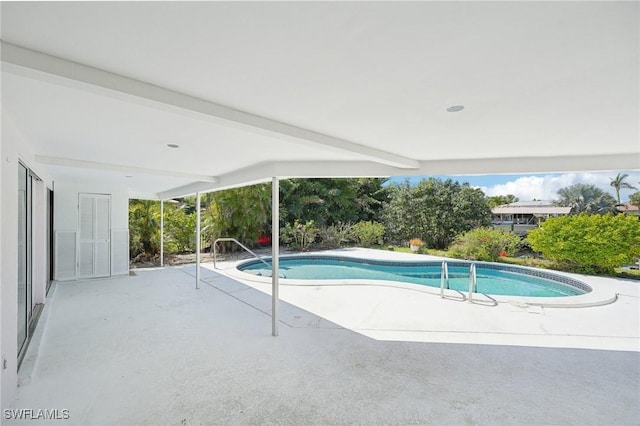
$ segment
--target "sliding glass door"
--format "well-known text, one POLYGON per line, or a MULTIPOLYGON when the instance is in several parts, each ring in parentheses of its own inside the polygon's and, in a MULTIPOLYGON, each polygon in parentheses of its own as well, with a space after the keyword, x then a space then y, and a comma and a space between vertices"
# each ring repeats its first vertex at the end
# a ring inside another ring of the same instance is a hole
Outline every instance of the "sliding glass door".
POLYGON ((17 284, 18 290, 17 298, 18 316, 18 320, 17 341, 20 354, 24 347, 28 337, 28 328, 33 308, 32 297, 32 209, 33 177, 29 170, 21 164, 19 164, 18 207, 18 280, 17 284))

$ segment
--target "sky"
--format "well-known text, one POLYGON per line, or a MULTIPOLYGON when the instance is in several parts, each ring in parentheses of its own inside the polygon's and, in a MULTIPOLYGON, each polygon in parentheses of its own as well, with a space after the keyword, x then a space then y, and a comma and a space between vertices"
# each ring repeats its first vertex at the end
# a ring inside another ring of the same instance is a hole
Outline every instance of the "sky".
MULTIPOLYGON (((639 189, 635 190, 622 189, 620 194, 622 202, 628 201, 630 194, 640 190, 640 170, 619 170, 621 171, 568 173, 495 175, 465 176, 443 175, 433 175, 434 178, 458 180, 460 182, 468 182, 471 186, 479 188, 488 196, 514 194, 520 201, 543 200, 552 200, 557 199, 557 190, 577 183, 592 184, 601 189, 608 192, 615 197, 615 190, 610 185, 611 179, 620 173, 629 175, 626 182, 639 189)), ((407 178, 413 183, 431 176, 411 176, 407 178)), ((389 179, 393 182, 402 181, 407 177, 395 176, 389 179)))

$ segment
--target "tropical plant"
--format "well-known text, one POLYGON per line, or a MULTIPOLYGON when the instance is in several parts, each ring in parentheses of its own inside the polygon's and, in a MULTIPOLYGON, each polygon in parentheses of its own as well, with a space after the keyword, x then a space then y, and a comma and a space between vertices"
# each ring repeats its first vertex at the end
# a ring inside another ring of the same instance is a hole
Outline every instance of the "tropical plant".
POLYGON ((636 206, 640 207, 640 192, 636 192, 632 194, 631 194, 629 198, 631 204, 636 206))
POLYGON ((280 233, 280 237, 283 243, 287 245, 294 250, 307 251, 315 241, 318 230, 312 220, 305 223, 301 223, 296 220, 293 224, 287 223, 284 228, 281 228, 280 233))
POLYGON ((152 256, 159 252, 160 227, 160 205, 159 201, 133 199, 129 201, 129 235, 130 241, 129 246, 131 259, 132 258, 142 253, 152 256))
POLYGON ((559 189, 557 193, 560 198, 555 203, 560 206, 572 207, 574 213, 580 213, 585 212, 591 214, 596 214, 615 213, 615 209, 616 201, 613 196, 591 184, 585 184, 580 183, 559 189))
POLYGON ((449 180, 443 181, 439 179, 430 178, 412 186, 409 181, 389 185, 389 200, 384 206, 383 215, 388 237, 392 242, 403 243, 414 237, 420 237, 429 248, 445 249, 454 240, 456 235, 479 226, 486 226, 490 224, 490 210, 485 195, 481 190, 473 188, 467 183, 462 184, 449 180))
POLYGON ((614 268, 633 261, 633 257, 640 257, 640 222, 636 217, 621 215, 590 215, 583 213, 579 215, 565 216, 547 219, 541 228, 529 232, 528 238, 533 249, 541 253, 548 259, 555 261, 559 267, 577 272, 614 274, 614 268))
POLYGON ((497 261, 506 256, 510 256, 514 255, 521 241, 520 237, 514 233, 507 230, 488 227, 474 229, 458 236, 455 242, 450 248, 450 253, 455 257, 474 260, 487 261, 497 261))
POLYGON ((318 247, 324 249, 333 249, 338 248, 350 242, 351 236, 351 225, 339 223, 334 225, 324 226, 319 228, 317 234, 317 238, 316 238, 318 247))
MULTIPOLYGON (((131 199, 129 203, 129 224, 130 246, 130 257, 133 258, 140 254, 145 254, 152 257, 158 254, 160 250, 160 201, 131 199)), ((196 216, 194 211, 188 212, 190 203, 182 201, 174 203, 164 203, 164 236, 163 247, 165 255, 180 252, 189 252, 195 250, 195 234, 196 216)))
POLYGON ((281 180, 280 185, 280 211, 281 223, 290 223, 296 220, 303 222, 313 220, 315 224, 321 227, 342 223, 353 223, 370 220, 378 220, 382 206, 382 202, 386 199, 386 192, 382 185, 385 180, 376 178, 318 178, 316 179, 297 179, 281 180))
MULTIPOLYGON (((222 237, 236 238, 245 245, 252 246, 256 245, 260 234, 264 232, 269 233, 271 212, 271 183, 254 185, 208 193, 203 195, 203 204, 206 205, 202 214, 204 236, 212 244, 215 239, 222 237)), ((233 245, 223 245, 223 248, 234 250, 238 248, 233 245)))
POLYGON ((382 223, 370 221, 365 221, 354 224, 351 228, 351 233, 356 243, 363 247, 369 247, 375 244, 381 244, 385 231, 385 227, 382 223))
POLYGON ((625 181, 629 175, 625 174, 618 173, 615 178, 610 178, 610 185, 614 188, 616 192, 617 204, 621 204, 620 193, 620 189, 638 189, 625 181))
POLYGON ((493 208, 499 206, 513 203, 519 201, 519 199, 513 195, 511 194, 507 194, 509 195, 505 195, 491 196, 486 199, 488 203, 490 208, 493 208))
POLYGON ((178 204, 165 204, 164 215, 165 215, 164 222, 165 233, 164 238, 164 252, 167 254, 191 252, 195 251, 196 245, 196 211, 188 212, 190 205, 182 203, 178 204))

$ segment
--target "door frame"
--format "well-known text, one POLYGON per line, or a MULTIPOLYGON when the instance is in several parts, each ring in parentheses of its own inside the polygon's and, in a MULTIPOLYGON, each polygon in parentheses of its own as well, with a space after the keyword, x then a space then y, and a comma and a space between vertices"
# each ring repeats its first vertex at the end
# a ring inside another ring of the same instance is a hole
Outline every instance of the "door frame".
POLYGON ((76 255, 77 260, 76 267, 76 275, 78 279, 103 278, 111 276, 111 253, 112 203, 111 194, 98 193, 78 192, 78 227, 76 247, 77 252, 76 255), (92 223, 92 275, 82 275, 80 265, 82 258, 83 243, 88 242, 82 240, 82 219, 81 202, 82 198, 89 198, 93 200, 92 223), (99 199, 108 200, 108 207, 107 211, 108 217, 106 240, 107 247, 106 249, 107 261, 108 263, 105 268, 106 274, 96 275, 98 258, 97 253, 97 228, 98 220, 97 207, 99 199))

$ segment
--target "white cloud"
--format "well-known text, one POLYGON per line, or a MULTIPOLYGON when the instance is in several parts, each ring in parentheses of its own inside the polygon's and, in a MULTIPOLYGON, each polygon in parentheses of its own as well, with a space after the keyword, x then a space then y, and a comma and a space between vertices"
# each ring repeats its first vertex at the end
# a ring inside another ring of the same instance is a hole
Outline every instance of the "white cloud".
MULTIPOLYGON (((524 176, 512 181, 488 187, 479 187, 489 196, 513 194, 522 201, 529 201, 534 199, 543 200, 553 200, 557 198, 557 191, 562 188, 578 183, 591 184, 611 194, 615 197, 615 190, 610 186, 611 178, 615 177, 618 172, 599 172, 595 173, 570 173, 558 175, 530 176, 524 176)), ((626 181, 635 187, 640 188, 640 171, 625 171, 629 176, 626 181)), ((628 200, 629 195, 636 191, 623 189, 620 194, 622 202, 628 200)))

